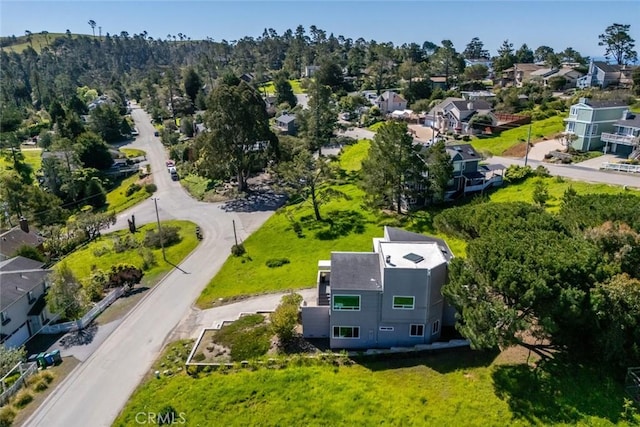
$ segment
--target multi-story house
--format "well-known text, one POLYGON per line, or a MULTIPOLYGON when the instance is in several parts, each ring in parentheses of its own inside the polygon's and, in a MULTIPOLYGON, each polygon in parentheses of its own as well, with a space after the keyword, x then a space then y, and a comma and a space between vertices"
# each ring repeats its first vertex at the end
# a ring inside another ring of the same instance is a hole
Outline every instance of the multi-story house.
POLYGON ((373 238, 373 252, 332 252, 331 260, 319 261, 317 296, 312 300, 303 302, 302 313, 303 335, 307 338, 329 338, 331 348, 360 349, 429 344, 439 339, 443 326, 452 326, 455 320, 454 311, 444 300, 441 290, 447 279, 447 266, 453 255, 444 240, 385 226, 384 238, 373 238))
POLYGON ((599 150, 603 148, 605 144, 601 137, 601 133, 611 133, 614 129, 614 124, 623 117, 623 114, 629 109, 626 103, 621 101, 592 101, 587 98, 580 98, 579 102, 570 107, 570 114, 568 118, 564 119, 566 123, 565 134, 572 136, 571 141, 571 146, 578 151, 590 151, 599 150))
POLYGON ((621 119, 614 123, 612 132, 603 132, 601 135, 601 141, 605 143, 604 152, 627 156, 632 159, 640 158, 640 114, 630 112, 629 110, 624 110, 621 119))
POLYGON ((51 271, 42 268, 44 263, 19 256, 0 262, 0 318, 1 322, 0 329, 0 342, 7 347, 17 347, 21 345, 38 332, 49 320, 51 316, 46 307, 45 294, 47 286, 46 280, 51 271))
POLYGON ((474 130, 470 123, 472 118, 477 115, 482 115, 489 116, 492 120, 493 125, 496 121, 492 114, 492 107, 488 102, 480 99, 476 100, 466 100, 458 98, 447 98, 431 109, 425 118, 425 126, 429 126, 442 133, 450 131, 459 134, 471 134, 474 130))
POLYGON ((599 87, 603 89, 612 86, 631 86, 632 82, 631 75, 633 71, 637 66, 610 64, 600 61, 591 61, 587 74, 576 81, 576 88, 583 89, 589 87, 599 87))
POLYGON ((384 91, 380 96, 375 99, 374 103, 380 110, 383 114, 387 114, 397 110, 405 110, 407 106, 407 101, 395 92, 391 91, 384 91))

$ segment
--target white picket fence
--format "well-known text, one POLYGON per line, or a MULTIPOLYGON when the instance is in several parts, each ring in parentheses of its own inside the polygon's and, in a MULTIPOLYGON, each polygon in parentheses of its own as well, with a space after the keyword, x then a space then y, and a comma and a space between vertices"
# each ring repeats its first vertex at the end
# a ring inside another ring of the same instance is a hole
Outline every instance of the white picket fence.
POLYGON ((19 362, 0 380, 2 388, 2 393, 0 396, 0 406, 5 405, 13 395, 17 393, 22 387, 26 385, 26 380, 32 375, 37 372, 37 363, 33 362, 19 362), (5 379, 13 374, 17 369, 21 374, 19 378, 10 386, 5 386, 5 379))
POLYGON ((73 321, 51 325, 45 325, 38 333, 45 334, 57 334, 72 331, 81 330, 88 326, 96 317, 118 298, 124 293, 124 288, 121 287, 114 290, 99 302, 88 312, 80 319, 73 321))

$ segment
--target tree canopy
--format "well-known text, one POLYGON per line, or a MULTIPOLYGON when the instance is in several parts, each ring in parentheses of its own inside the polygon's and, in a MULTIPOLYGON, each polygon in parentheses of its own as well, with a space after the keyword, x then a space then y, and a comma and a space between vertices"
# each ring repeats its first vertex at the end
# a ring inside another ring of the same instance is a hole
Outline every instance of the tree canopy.
POLYGON ((638 58, 637 53, 634 49, 635 45, 635 40, 629 35, 630 25, 614 23, 606 28, 604 33, 599 35, 599 46, 605 46, 605 57, 613 57, 616 63, 621 65, 636 62, 638 58))

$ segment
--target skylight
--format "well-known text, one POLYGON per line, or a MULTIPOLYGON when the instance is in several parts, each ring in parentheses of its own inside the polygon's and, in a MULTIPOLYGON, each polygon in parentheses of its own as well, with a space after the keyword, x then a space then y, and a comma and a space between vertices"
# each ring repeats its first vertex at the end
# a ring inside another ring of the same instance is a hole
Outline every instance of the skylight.
POLYGON ((413 262, 417 264, 424 260, 424 257, 421 256, 414 253, 409 253, 405 255, 402 257, 413 262))

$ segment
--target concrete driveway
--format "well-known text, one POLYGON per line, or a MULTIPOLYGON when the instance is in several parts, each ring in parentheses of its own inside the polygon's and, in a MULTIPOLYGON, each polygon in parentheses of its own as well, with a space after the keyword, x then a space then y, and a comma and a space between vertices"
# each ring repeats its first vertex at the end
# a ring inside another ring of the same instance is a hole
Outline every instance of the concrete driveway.
MULTIPOLYGON (((156 194, 161 219, 186 219, 197 223, 203 231, 204 239, 196 249, 154 287, 147 295, 122 321, 100 346, 61 383, 26 422, 27 426, 67 427, 72 426, 110 426, 163 347, 169 334, 191 310, 192 303, 226 260, 235 238, 231 221, 235 221, 238 236, 242 241, 265 222, 279 202, 276 197, 258 195, 250 199, 223 203, 209 204, 196 201, 184 191, 178 182, 173 182, 165 168, 165 150, 158 138, 153 136, 154 129, 147 114, 134 106, 132 114, 140 134, 132 146, 146 151, 158 190, 156 194)), ((126 219, 134 212, 138 224, 155 222, 154 200, 148 200, 120 215, 115 228, 127 228, 126 219)))

